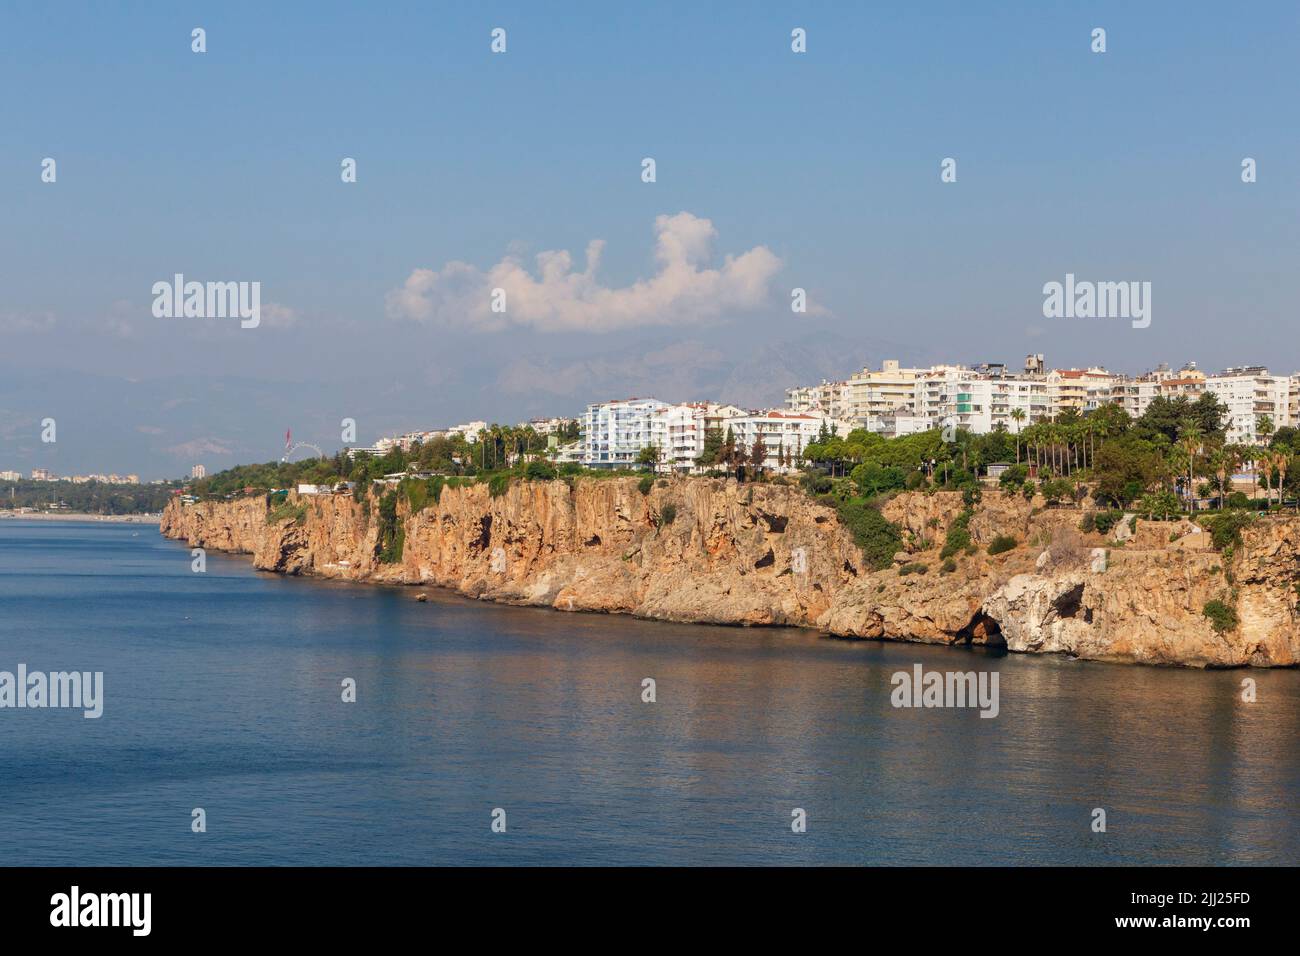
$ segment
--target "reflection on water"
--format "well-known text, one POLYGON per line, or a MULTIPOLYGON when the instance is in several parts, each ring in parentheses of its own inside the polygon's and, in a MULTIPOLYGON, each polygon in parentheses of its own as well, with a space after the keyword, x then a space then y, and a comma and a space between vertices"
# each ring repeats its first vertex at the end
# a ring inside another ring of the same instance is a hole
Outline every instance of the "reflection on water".
POLYGON ((480 604, 431 591, 429 603, 415 603, 411 591, 288 579, 252 571, 247 559, 209 554, 207 574, 191 574, 187 548, 126 527, 8 523, 0 524, 0 668, 105 670, 106 714, 96 722, 65 711, 0 711, 0 825, 12 863, 601 864, 1296 863, 1300 837, 1292 796, 1300 791, 1300 672, 1153 669, 914 645, 833 640, 806 631, 714 628, 480 604), (928 670, 997 670, 1001 713, 990 721, 973 709, 894 709, 889 676, 919 662, 928 670), (206 809, 208 833, 190 833, 190 810, 206 809), (493 807, 507 810, 508 833, 488 830, 493 807), (339 700, 343 677, 357 680, 358 703, 339 700), (1240 702, 1242 678, 1258 681, 1258 702, 1240 702), (808 832, 791 833, 791 809, 807 810, 808 832), (1107 833, 1089 829, 1094 807, 1107 810, 1107 833), (641 680, 656 679, 657 703, 641 702, 641 680))

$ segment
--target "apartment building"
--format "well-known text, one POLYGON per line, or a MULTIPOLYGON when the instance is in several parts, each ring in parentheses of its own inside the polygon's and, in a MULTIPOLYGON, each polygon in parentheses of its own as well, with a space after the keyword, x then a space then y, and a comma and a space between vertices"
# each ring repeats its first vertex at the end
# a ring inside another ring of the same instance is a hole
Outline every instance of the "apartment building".
POLYGON ((918 394, 917 389, 919 380, 933 370, 900 367, 899 361, 890 359, 883 362, 880 370, 863 369, 847 381, 847 407, 838 415, 870 430, 880 430, 881 420, 887 416, 893 416, 901 410, 905 413, 916 408, 918 394))
POLYGON ((654 443, 655 433, 653 421, 656 413, 669 407, 669 403, 654 399, 630 398, 589 404, 581 423, 582 463, 588 468, 636 468, 638 455, 644 447, 654 443))
POLYGON ((712 402, 697 402, 665 406, 652 414, 650 420, 651 441, 660 451, 658 470, 688 472, 695 468, 696 461, 704 451, 705 438, 709 429, 718 428, 725 430, 727 422, 747 414, 745 410, 733 405, 724 405, 712 402))
POLYGON ((932 428, 950 425, 979 434, 988 433, 1001 427, 1013 433, 1024 427, 1047 418, 1051 412, 1048 385, 1045 379, 1020 376, 989 377, 989 373, 957 366, 940 366, 926 374, 919 384, 915 413, 932 428))
POLYGON ((1103 404, 1118 378, 1099 366, 1086 369, 1054 369, 1043 376, 1047 387, 1048 414, 1053 417, 1071 410, 1079 414, 1096 408, 1103 404))
POLYGON ((820 384, 812 386, 798 386, 786 390, 785 410, 797 413, 818 412, 836 419, 848 419, 852 417, 851 408, 852 404, 850 384, 846 381, 833 382, 824 380, 820 384))
POLYGON ((728 420, 726 424, 731 428, 737 445, 748 453, 760 438, 766 451, 764 469, 775 472, 787 472, 795 470, 795 464, 808 444, 816 441, 824 426, 829 430, 834 423, 838 434, 845 436, 851 425, 846 422, 836 422, 822 415, 781 410, 771 410, 752 413, 728 420))
POLYGON ((1275 429, 1292 424, 1291 409, 1291 382, 1293 377, 1271 375, 1264 366, 1230 368, 1205 380, 1205 390, 1213 394, 1227 407, 1226 440, 1231 443, 1252 444, 1264 443, 1267 439, 1258 432, 1258 420, 1266 415, 1275 429))

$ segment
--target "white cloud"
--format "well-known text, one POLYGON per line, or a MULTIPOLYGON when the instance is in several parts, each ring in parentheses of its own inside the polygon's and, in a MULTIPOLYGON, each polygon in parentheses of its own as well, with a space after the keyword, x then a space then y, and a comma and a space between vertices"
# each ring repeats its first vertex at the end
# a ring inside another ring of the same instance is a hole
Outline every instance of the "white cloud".
POLYGON ((661 215, 655 219, 657 274, 622 288, 604 287, 595 279, 605 241, 595 239, 587 245, 585 270, 575 272, 569 251, 547 251, 536 255, 536 275, 530 272, 516 255, 508 255, 485 272, 465 262, 451 261, 440 270, 415 269, 401 287, 387 294, 387 309, 391 317, 464 326, 487 331, 522 325, 546 332, 573 331, 604 332, 649 325, 669 325, 696 322, 728 313, 754 309, 768 302, 769 284, 783 263, 767 247, 759 245, 741 254, 726 256, 719 268, 708 268, 716 231, 711 221, 684 211, 671 216, 661 215), (492 290, 497 287, 506 291, 506 312, 491 312, 492 290))
POLYGON ((261 305, 260 318, 262 322, 272 327, 284 328, 291 327, 297 324, 300 318, 300 314, 297 309, 274 302, 268 302, 261 305))
POLYGON ((0 314, 0 332, 11 333, 43 332, 52 329, 55 324, 55 316, 49 312, 8 312, 0 314))

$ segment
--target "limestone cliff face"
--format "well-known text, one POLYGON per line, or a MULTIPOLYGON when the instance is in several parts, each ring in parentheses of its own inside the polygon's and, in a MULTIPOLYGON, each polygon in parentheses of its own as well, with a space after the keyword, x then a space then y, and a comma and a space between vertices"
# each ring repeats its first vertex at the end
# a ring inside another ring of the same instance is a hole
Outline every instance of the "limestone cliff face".
POLYGON ((831 509, 812 501, 795 488, 706 479, 661 481, 644 496, 635 478, 537 482, 515 481, 503 495, 493 498, 485 484, 444 488, 438 500, 412 515, 403 500, 398 513, 405 535, 401 561, 387 565, 378 559, 380 526, 373 498, 360 505, 347 496, 291 496, 289 503, 305 510, 301 518, 268 523, 268 508, 261 497, 227 503, 171 504, 163 514, 161 533, 200 546, 251 553, 258 568, 288 573, 448 587, 473 597, 574 610, 618 612, 668 620, 742 624, 810 625, 828 609, 837 591, 863 572, 861 555, 831 509))
POLYGON ((903 529, 904 547, 890 569, 871 571, 833 511, 794 488, 701 478, 662 480, 645 496, 633 478, 514 483, 497 498, 483 484, 444 488, 438 501, 413 514, 401 500, 397 517, 406 537, 399 562, 380 561, 380 521, 373 498, 360 505, 347 496, 290 497, 289 517, 270 523, 264 499, 167 506, 161 533, 196 546, 248 553, 261 569, 370 581, 443 586, 476 598, 578 611, 602 611, 684 622, 816 626, 836 635, 946 643, 1005 644, 1011 651, 1064 653, 1087 659, 1196 666, 1288 666, 1300 663, 1300 629, 1296 585, 1300 577, 1300 519, 1268 518, 1248 528, 1228 562, 1189 522, 1142 522, 1124 543, 1077 531, 1081 512, 990 491, 967 523, 974 547, 946 571, 938 557, 948 529, 965 508, 956 493, 900 494, 882 512, 903 529), (1219 635, 1201 611, 1211 598, 1233 605, 1239 626, 1219 635), (996 535, 1013 535, 1019 546, 991 557, 986 546, 996 535))

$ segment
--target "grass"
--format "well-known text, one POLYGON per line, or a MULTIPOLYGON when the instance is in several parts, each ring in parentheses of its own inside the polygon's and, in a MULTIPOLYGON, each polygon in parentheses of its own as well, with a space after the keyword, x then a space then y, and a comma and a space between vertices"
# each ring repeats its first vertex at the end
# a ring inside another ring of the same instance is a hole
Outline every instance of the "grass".
POLYGON ((269 510, 266 520, 268 525, 274 525, 286 520, 292 520, 295 525, 301 525, 305 520, 307 512, 307 507, 306 503, 293 504, 286 501, 269 510))

